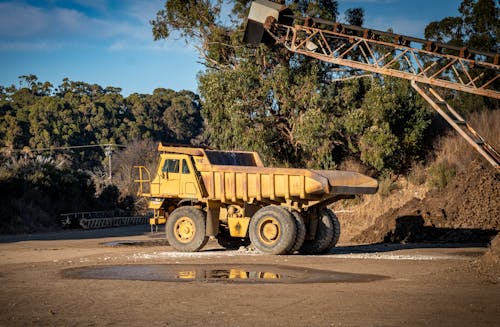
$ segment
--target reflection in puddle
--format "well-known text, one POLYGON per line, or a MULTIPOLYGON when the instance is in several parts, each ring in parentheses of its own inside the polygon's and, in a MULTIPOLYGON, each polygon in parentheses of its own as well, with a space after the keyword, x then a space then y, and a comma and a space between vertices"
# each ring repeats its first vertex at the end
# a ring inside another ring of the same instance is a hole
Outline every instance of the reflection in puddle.
POLYGON ((262 272, 246 271, 242 269, 216 269, 212 270, 201 270, 197 273, 198 272, 194 270, 186 271, 179 271, 176 278, 188 280, 186 279, 196 280, 197 277, 203 280, 223 280, 228 279, 232 280, 237 279, 245 280, 268 279, 279 279, 281 278, 280 274, 271 272, 262 272))
POLYGON ((67 269, 63 271, 63 276, 70 278, 97 279, 139 280, 148 281, 185 282, 215 282, 238 283, 325 283, 348 282, 367 282, 385 279, 383 276, 345 273, 299 267, 272 265, 237 265, 233 264, 209 265, 157 264, 149 264, 147 265, 122 265, 87 267, 67 269))

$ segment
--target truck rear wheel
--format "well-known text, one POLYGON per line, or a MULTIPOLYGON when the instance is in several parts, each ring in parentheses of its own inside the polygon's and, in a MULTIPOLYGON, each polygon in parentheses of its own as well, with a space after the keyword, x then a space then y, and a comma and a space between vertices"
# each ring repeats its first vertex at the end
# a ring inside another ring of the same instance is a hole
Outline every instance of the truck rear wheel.
POLYGON ((294 219, 295 219, 296 229, 296 237, 293 245, 289 251, 288 252, 288 253, 293 254, 294 252, 299 250, 303 244, 305 240, 306 232, 306 227, 304 223, 304 221, 301 215, 298 211, 293 210, 291 213, 294 219))
POLYGON ((331 218, 327 208, 324 208, 319 211, 317 219, 318 219, 317 227, 314 238, 310 240, 306 239, 300 250, 301 253, 306 254, 317 254, 329 249, 330 245, 334 238, 334 224, 331 218))
POLYGON ((296 238, 296 227, 295 220, 289 211, 284 208, 276 206, 268 206, 258 210, 251 219, 249 229, 250 240, 257 250, 263 253, 270 254, 284 254, 293 246, 296 238))
POLYGON ((205 217, 205 213, 201 210, 191 206, 185 206, 175 209, 169 216, 166 223, 166 237, 169 244, 177 250, 183 252, 197 252, 206 244, 208 240, 205 229, 206 224, 205 217))
POLYGON ((333 228, 333 235, 332 240, 326 250, 328 250, 334 248, 338 242, 340 237, 340 223, 337 217, 333 211, 334 210, 328 209, 330 208, 325 208, 326 213, 328 214, 332 224, 333 228))

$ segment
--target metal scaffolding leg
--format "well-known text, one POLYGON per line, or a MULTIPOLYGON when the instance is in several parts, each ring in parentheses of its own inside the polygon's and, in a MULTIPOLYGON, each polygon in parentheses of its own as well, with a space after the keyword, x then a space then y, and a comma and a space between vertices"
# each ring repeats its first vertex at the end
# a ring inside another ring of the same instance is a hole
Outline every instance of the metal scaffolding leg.
POLYGON ((478 134, 477 131, 472 128, 461 115, 457 112, 430 86, 425 86, 421 88, 415 81, 411 81, 411 85, 448 123, 492 165, 493 165, 498 172, 500 172, 500 154, 478 134))

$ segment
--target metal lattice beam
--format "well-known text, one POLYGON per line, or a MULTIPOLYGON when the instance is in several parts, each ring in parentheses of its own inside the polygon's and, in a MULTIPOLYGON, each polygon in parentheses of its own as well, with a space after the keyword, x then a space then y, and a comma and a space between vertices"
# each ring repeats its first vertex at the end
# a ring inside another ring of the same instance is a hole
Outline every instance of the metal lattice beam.
POLYGON ((452 47, 444 48, 444 45, 437 45, 424 40, 382 32, 375 32, 364 29, 350 29, 338 24, 330 24, 331 29, 314 27, 315 26, 297 25, 292 26, 277 24, 269 24, 267 30, 272 37, 292 52, 305 55, 327 62, 379 74, 402 78, 422 83, 494 98, 500 100, 500 85, 498 55, 479 52, 472 53, 464 48, 460 49, 452 47), (412 43, 422 43, 422 49, 410 46, 412 43))

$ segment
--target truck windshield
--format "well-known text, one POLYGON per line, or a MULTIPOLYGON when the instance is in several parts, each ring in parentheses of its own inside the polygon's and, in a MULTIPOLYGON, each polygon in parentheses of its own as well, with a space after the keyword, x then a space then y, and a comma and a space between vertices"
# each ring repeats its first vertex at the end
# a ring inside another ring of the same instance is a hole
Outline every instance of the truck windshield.
POLYGON ((162 169, 162 172, 173 173, 179 173, 179 160, 177 159, 166 159, 162 169))
POLYGON ((211 164, 218 165, 244 166, 257 166, 255 159, 252 153, 240 152, 230 152, 211 150, 206 150, 205 152, 211 164))

